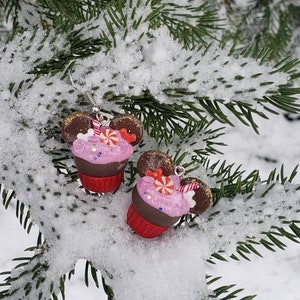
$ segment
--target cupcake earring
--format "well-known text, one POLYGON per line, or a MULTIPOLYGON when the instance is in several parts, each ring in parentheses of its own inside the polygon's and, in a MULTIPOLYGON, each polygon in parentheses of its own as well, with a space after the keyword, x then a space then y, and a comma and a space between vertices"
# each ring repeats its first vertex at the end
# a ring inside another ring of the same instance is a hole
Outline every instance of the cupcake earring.
POLYGON ((148 238, 153 238, 161 235, 171 226, 177 222, 182 216, 188 213, 200 214, 210 207, 212 203, 212 194, 208 186, 200 180, 195 178, 190 177, 183 179, 179 178, 183 175, 184 170, 180 167, 175 168, 170 157, 164 153, 159 151, 147 151, 142 154, 137 163, 137 169, 140 176, 132 192, 132 200, 127 213, 127 223, 134 232, 143 237, 148 238))
MULTIPOLYGON (((65 141, 71 144, 71 149, 81 182, 83 187, 93 192, 101 193, 112 192, 116 190, 120 185, 124 176, 124 170, 130 157, 133 153, 133 146, 138 144, 141 140, 143 135, 143 127, 140 121, 134 116, 120 114, 110 119, 105 115, 101 114, 100 110, 94 105, 91 113, 83 112, 76 112, 70 115, 63 120, 62 129, 62 135, 65 141)), ((87 98, 91 99, 89 93, 87 98)))

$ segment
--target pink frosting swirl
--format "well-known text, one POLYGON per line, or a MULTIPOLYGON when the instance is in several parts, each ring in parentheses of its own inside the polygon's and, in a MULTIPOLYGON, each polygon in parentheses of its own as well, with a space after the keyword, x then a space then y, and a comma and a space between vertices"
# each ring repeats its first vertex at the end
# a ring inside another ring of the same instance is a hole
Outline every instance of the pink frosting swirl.
POLYGON ((113 143, 109 143, 93 133, 93 129, 90 129, 88 134, 84 135, 78 135, 76 140, 73 143, 71 148, 73 155, 94 164, 105 164, 115 162, 120 162, 124 160, 129 158, 133 153, 133 149, 132 145, 122 138, 118 130, 113 130, 108 127, 102 127, 101 131, 109 130, 109 132, 112 136, 113 143))
POLYGON ((170 177, 174 184, 174 188, 173 192, 169 195, 157 191, 154 185, 154 177, 146 176, 139 178, 136 187, 139 194, 144 201, 148 204, 166 214, 172 217, 181 216, 189 212, 190 207, 188 202, 184 197, 183 193, 179 192, 180 184, 180 179, 177 175, 172 175, 168 177, 170 177))

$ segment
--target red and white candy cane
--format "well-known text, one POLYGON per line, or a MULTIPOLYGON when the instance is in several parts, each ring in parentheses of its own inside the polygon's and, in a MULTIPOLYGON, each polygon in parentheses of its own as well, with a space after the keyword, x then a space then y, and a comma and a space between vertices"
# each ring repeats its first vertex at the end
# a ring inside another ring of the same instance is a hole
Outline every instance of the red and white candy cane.
POLYGON ((93 123, 94 134, 98 136, 100 135, 100 130, 101 124, 99 120, 95 119, 91 122, 93 123))
POLYGON ((166 176, 162 176, 158 178, 154 181, 154 186, 157 191, 166 195, 170 195, 172 194, 174 190, 174 186, 173 182, 171 178, 166 176))
POLYGON ((107 145, 112 146, 116 146, 118 142, 118 136, 116 132, 113 129, 109 128, 108 129, 102 130, 99 137, 101 141, 107 145))
POLYGON ((198 184, 200 183, 194 182, 181 186, 179 189, 179 192, 184 193, 188 192, 192 190, 198 189, 200 185, 198 184))

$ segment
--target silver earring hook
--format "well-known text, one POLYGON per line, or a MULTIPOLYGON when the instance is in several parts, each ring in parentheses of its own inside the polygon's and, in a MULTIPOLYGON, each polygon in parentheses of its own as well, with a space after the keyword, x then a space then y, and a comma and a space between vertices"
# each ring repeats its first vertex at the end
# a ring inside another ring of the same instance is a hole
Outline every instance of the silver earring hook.
POLYGON ((81 94, 86 96, 92 105, 92 111, 95 115, 98 121, 100 121, 101 125, 103 126, 108 124, 111 118, 110 117, 108 114, 105 114, 101 113, 100 108, 97 104, 95 100, 92 95, 88 92, 81 90, 77 87, 73 79, 72 74, 74 66, 74 64, 70 69, 69 74, 69 78, 74 89, 81 94))
POLYGON ((91 103, 92 105, 92 112, 96 113, 100 112, 100 109, 97 104, 95 100, 92 95, 88 92, 81 90, 77 87, 73 79, 72 74, 74 66, 73 64, 69 72, 69 78, 74 89, 80 93, 81 94, 86 96, 91 103))

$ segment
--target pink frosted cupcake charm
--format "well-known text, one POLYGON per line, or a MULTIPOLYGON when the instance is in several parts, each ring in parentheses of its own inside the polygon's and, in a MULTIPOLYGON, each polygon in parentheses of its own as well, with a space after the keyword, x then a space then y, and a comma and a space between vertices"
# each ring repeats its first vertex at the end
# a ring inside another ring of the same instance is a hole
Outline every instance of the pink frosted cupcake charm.
POLYGON ((64 122, 62 129, 63 135, 66 141, 72 144, 71 150, 74 157, 74 161, 77 168, 79 177, 83 186, 87 189, 94 192, 102 193, 115 191, 120 185, 123 179, 124 174, 124 170, 129 159, 133 152, 133 146, 139 143, 143 134, 143 130, 142 125, 138 119, 130 115, 118 115, 111 120, 109 126, 102 126, 98 120, 85 113, 76 113, 71 117, 67 117, 64 122))
POLYGON ((194 180, 190 178, 183 183, 180 178, 180 174, 174 174, 176 173, 171 160, 166 154, 158 151, 147 151, 141 155, 137 163, 137 168, 140 176, 132 192, 132 201, 127 213, 127 222, 133 231, 143 237, 148 238, 153 238, 161 235, 171 226, 177 222, 182 216, 188 213, 200 213, 195 208, 200 205, 203 209, 201 212, 208 208, 212 202, 212 195, 209 188, 199 180, 194 180), (206 193, 198 193, 205 188, 206 193), (193 196, 197 195, 201 195, 201 199, 193 196), (203 205, 199 204, 200 201, 203 205))

